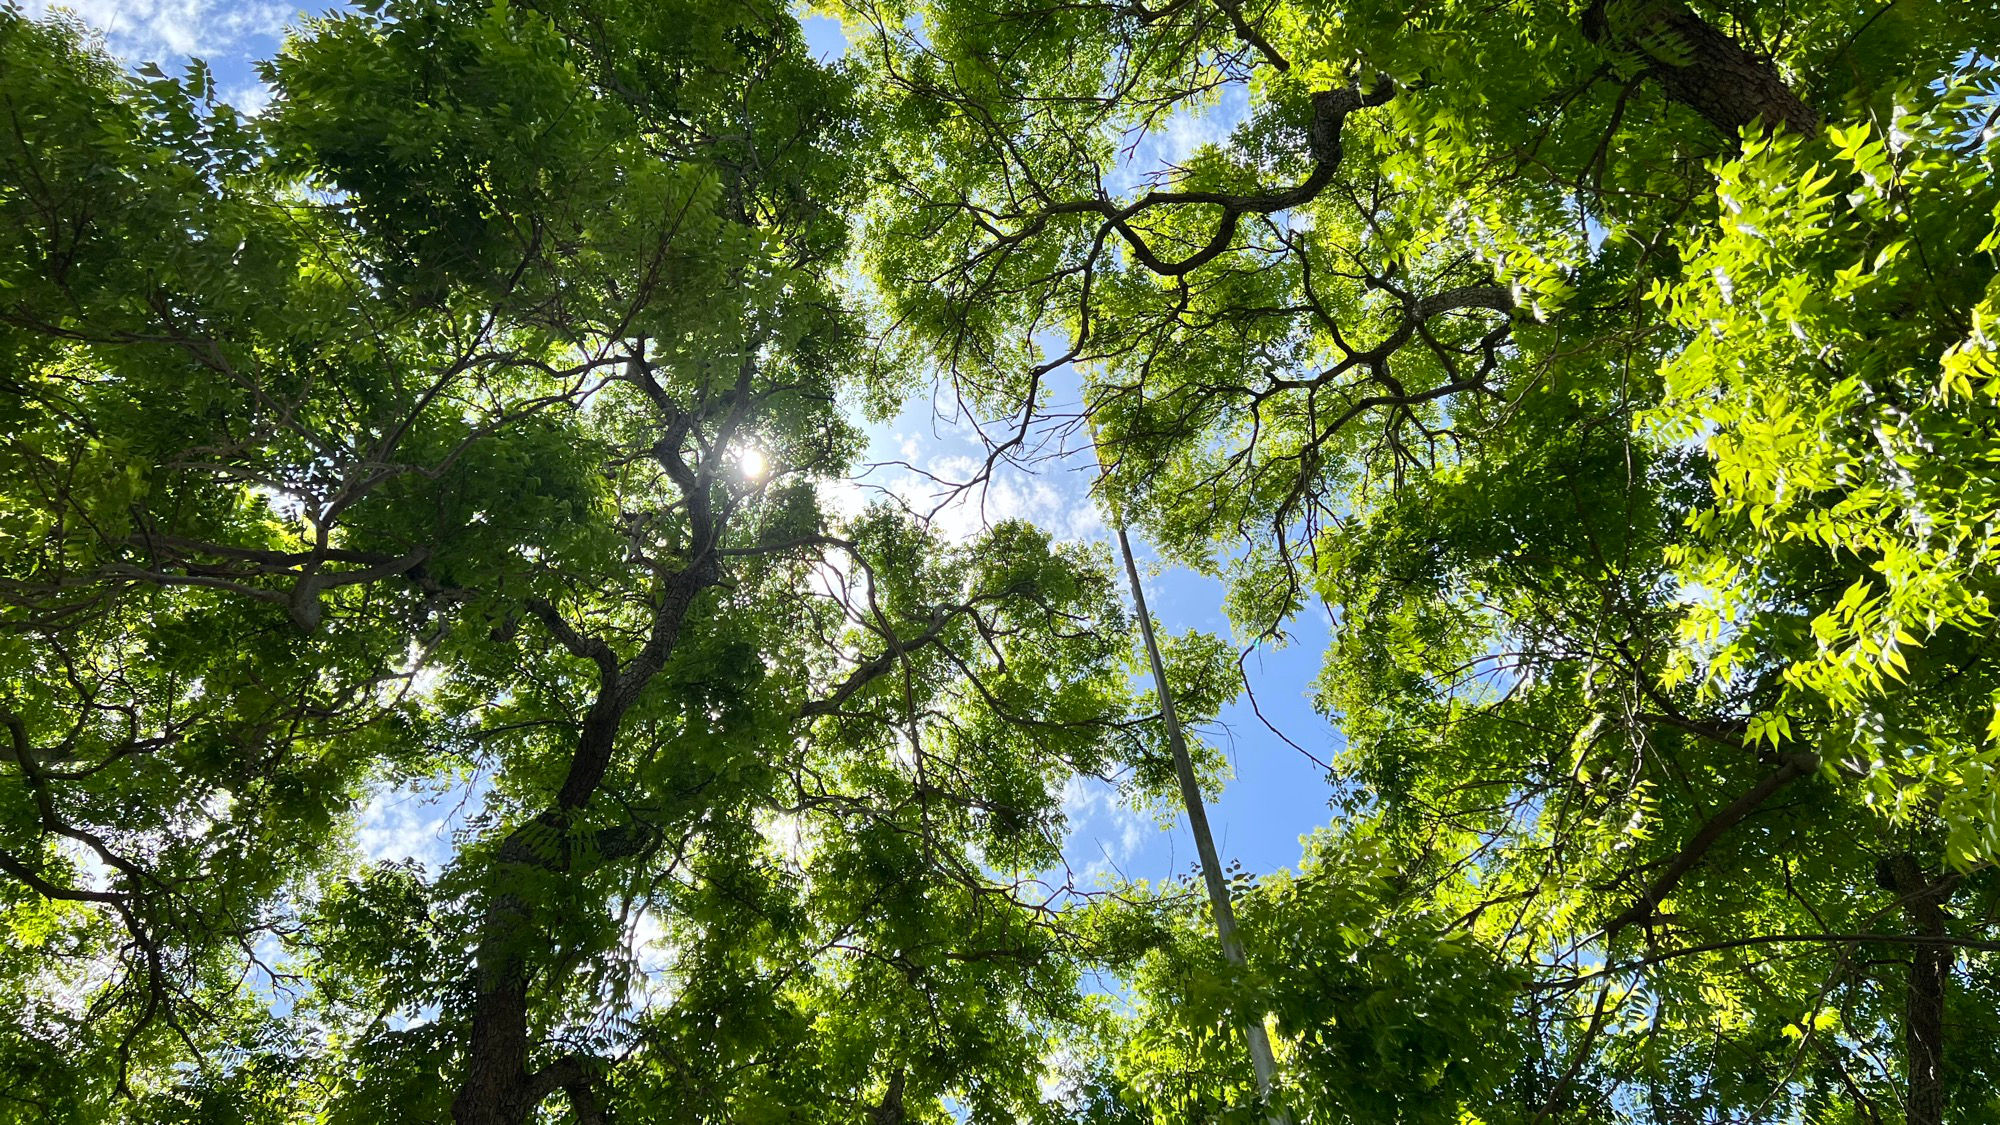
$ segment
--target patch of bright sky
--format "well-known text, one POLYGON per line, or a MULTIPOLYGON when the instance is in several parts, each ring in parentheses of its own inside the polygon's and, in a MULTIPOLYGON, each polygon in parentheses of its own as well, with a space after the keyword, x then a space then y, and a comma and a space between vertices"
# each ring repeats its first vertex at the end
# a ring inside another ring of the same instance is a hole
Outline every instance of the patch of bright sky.
POLYGON ((137 65, 153 61, 175 75, 190 59, 199 58, 210 64, 220 99, 245 112, 256 113, 269 102, 270 92, 257 77, 253 64, 276 53, 286 29, 312 16, 343 9, 345 4, 329 3, 306 6, 270 0, 24 0, 23 11, 31 18, 40 18, 56 10, 67 11, 104 35, 106 46, 115 55, 137 65))
MULTIPOLYGON (((1281 649, 1266 646, 1250 653, 1245 665, 1257 695, 1257 709, 1245 698, 1232 705, 1201 735, 1227 755, 1234 776, 1209 811, 1220 851, 1256 872, 1294 865, 1301 837, 1328 822, 1331 789, 1319 764, 1339 751, 1338 733, 1310 704, 1311 685, 1329 637, 1326 618, 1308 609, 1293 626, 1293 644, 1281 649)), ((1054 422, 1031 431, 1027 445, 1036 451, 1031 467, 1001 461, 985 486, 958 495, 934 517, 944 533, 964 539, 1005 518, 1030 519, 1062 538, 1109 541, 1109 529, 1088 491, 1097 467, 1086 438, 1061 421, 1080 409, 1081 385, 1076 371, 1062 367, 1046 378, 1044 412, 1054 422)), ((1065 789, 1064 806, 1069 819, 1064 858, 1082 890, 1109 878, 1159 880, 1190 872, 1195 853, 1181 817, 1164 830, 1149 813, 1133 809, 1102 783, 1082 778, 1065 789)), ((867 428, 871 466, 855 484, 859 496, 886 494, 927 513, 945 493, 941 481, 969 481, 985 460, 985 448, 973 426, 944 403, 920 397, 893 419, 867 428)), ((1135 539, 1149 606, 1162 628, 1173 633, 1194 629, 1230 636, 1221 583, 1178 567, 1162 566, 1143 541, 1135 539)))
MULTIPOLYGON (((286 27, 347 7, 341 4, 298 5, 258 0, 26 0, 24 11, 33 18, 63 7, 103 33, 108 49, 131 62, 156 62, 174 73, 196 56, 210 64, 221 99, 253 113, 269 100, 253 64, 277 52, 286 27)), ((1330 789, 1318 765, 1267 729, 1245 701, 1238 701, 1204 737, 1225 749, 1235 776, 1209 812, 1223 853, 1252 870, 1269 870, 1297 862, 1300 837, 1327 822, 1330 789)), ((1100 540, 1108 531, 1088 492, 1095 462, 1073 436, 1047 435, 1053 454, 1030 469, 1004 463, 988 484, 939 512, 940 527, 961 538, 1002 519, 1027 518, 1068 539, 1100 540)), ((984 461, 985 449, 965 420, 921 398, 892 420, 868 427, 869 460, 878 466, 850 490, 849 501, 888 493, 921 510, 935 505, 938 479, 964 480, 984 461)), ((1086 884, 1106 875, 1155 880, 1189 872, 1194 853, 1178 817, 1169 831, 1121 802, 1099 782, 1077 782, 1064 794, 1071 821, 1066 850, 1073 870, 1086 884)), ((367 859, 416 859, 436 869, 454 850, 453 837, 480 803, 483 785, 460 782, 443 788, 384 787, 363 806, 356 843, 367 859)), ((1296 643, 1287 649, 1255 652, 1246 662, 1265 718, 1315 757, 1325 760, 1338 750, 1338 732, 1309 706, 1310 685, 1327 639, 1326 622, 1309 611, 1295 626, 1296 643)), ((1116 192, 1136 191, 1207 143, 1223 143, 1248 114, 1247 93, 1231 86, 1209 107, 1175 114, 1146 135, 1129 138, 1129 154, 1106 185, 1116 192)), ((1183 570, 1160 567, 1143 544, 1138 544, 1153 612, 1168 631, 1199 629, 1228 634, 1220 584, 1183 570)), ((820 59, 838 58, 849 46, 839 21, 822 15, 801 19, 809 49, 820 59)), ((1051 377, 1058 412, 1077 398, 1078 376, 1067 368, 1051 377)))
POLYGON ((800 15, 800 21, 809 49, 815 57, 823 62, 838 58, 847 52, 849 41, 838 19, 823 15, 800 15))
POLYGON ((1249 117, 1248 89, 1240 83, 1222 87, 1212 104, 1178 110, 1152 130, 1127 136, 1121 150, 1125 157, 1106 179, 1106 188, 1116 194, 1131 194, 1156 185, 1159 175, 1181 166, 1203 146, 1225 144, 1235 129, 1249 117))
POLYGON ((354 843, 361 854, 370 862, 397 862, 416 860, 434 869, 455 850, 454 840, 484 803, 489 784, 484 778, 476 778, 380 785, 360 810, 354 843))

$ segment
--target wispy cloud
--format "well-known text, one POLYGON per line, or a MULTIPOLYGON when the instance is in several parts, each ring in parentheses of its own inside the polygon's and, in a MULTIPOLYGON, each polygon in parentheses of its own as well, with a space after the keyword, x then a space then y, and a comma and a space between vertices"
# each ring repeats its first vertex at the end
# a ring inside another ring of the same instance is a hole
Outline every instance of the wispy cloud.
POLYGON ((1093 778, 1072 777, 1066 783, 1061 796, 1061 809, 1068 826, 1063 843, 1064 859, 1084 889, 1113 877, 1122 878, 1149 838, 1160 830, 1153 818, 1127 804, 1115 786, 1093 778))
POLYGON ((274 51, 285 29, 299 14, 294 6, 264 0, 26 0, 24 11, 36 19, 56 10, 68 11, 102 33, 109 51, 130 61, 175 64, 188 57, 263 56, 274 51))
POLYGON ((1103 535, 1104 521, 1089 492, 1089 475, 1057 458, 1027 467, 1003 459, 986 472, 986 457, 976 435, 967 426, 932 435, 903 430, 878 434, 870 451, 879 461, 858 480, 837 485, 828 494, 828 506, 838 514, 850 515, 872 499, 887 499, 928 520, 935 531, 952 541, 965 541, 1006 520, 1029 520, 1065 539, 1091 539, 1103 535))
POLYGON ((355 845, 368 862, 389 862, 414 859, 434 868, 441 866, 455 854, 454 833, 464 825, 466 816, 481 805, 487 786, 482 779, 446 785, 385 785, 377 789, 359 812, 354 837, 355 845))
POLYGON ((221 91, 221 100, 247 116, 255 116, 262 113, 269 105, 275 93, 268 85, 261 82, 249 82, 229 87, 221 91))
POLYGON ((1116 193, 1127 194, 1151 183, 1187 161, 1205 145, 1225 145, 1233 131, 1250 116, 1247 92, 1241 86, 1230 86, 1212 104, 1179 106, 1164 122, 1133 143, 1129 136, 1124 143, 1130 146, 1130 154, 1122 158, 1106 178, 1107 185, 1116 193))

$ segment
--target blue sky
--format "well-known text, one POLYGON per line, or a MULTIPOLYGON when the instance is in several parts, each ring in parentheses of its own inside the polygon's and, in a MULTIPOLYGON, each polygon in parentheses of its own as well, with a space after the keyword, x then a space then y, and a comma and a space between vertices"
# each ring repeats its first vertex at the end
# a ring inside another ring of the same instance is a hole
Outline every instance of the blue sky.
MULTIPOLYGON (((63 6, 103 32, 110 50, 134 64, 153 60, 172 70, 194 56, 209 62, 222 99, 253 113, 268 101, 252 65, 276 51, 286 27, 340 5, 299 6, 265 0, 69 0, 63 6)), ((1299 856, 1299 837, 1328 822, 1330 789, 1320 766, 1268 730, 1241 700, 1205 736, 1227 753, 1235 772, 1210 814, 1223 855, 1259 872, 1292 865, 1299 856)), ((1163 828, 1151 815, 1128 809, 1101 785, 1077 784, 1068 793, 1071 830, 1066 849, 1069 866, 1085 885, 1106 874, 1155 880, 1189 872, 1195 854, 1179 817, 1163 828)), ((1090 453, 1074 448, 1032 472, 1005 466, 981 493, 939 514, 947 530, 969 535, 987 520, 1026 516, 1066 538, 1102 539, 1107 528, 1089 498, 1090 453)), ((921 505, 937 487, 895 461, 950 479, 963 479, 984 454, 968 427, 935 416, 932 402, 918 401, 893 420, 869 428, 869 460, 882 464, 859 481, 860 490, 882 489, 921 505)), ((1326 761, 1339 751, 1339 733, 1309 706, 1307 694, 1327 638, 1325 612, 1313 608, 1296 624, 1297 642, 1287 649, 1254 652, 1246 664, 1265 717, 1311 754, 1326 761)), ((357 842, 366 854, 386 859, 408 855, 435 862, 448 853, 450 831, 467 812, 468 794, 461 785, 437 794, 408 789, 383 791, 365 807, 357 842)), ((1220 584, 1180 569, 1153 569, 1147 580, 1150 605, 1163 629, 1228 633, 1220 584)), ((1223 139, 1246 112, 1239 90, 1204 115, 1181 114, 1136 149, 1126 171, 1128 185, 1162 164, 1179 161, 1200 144, 1223 139)), ((847 46, 837 21, 813 16, 804 23, 814 53, 831 59, 847 46)), ((25 0, 27 14, 39 17, 52 6, 45 0, 25 0)), ((1073 397, 1076 375, 1060 372, 1073 397)), ((1142 567, 1153 560, 1140 543, 1142 567)))

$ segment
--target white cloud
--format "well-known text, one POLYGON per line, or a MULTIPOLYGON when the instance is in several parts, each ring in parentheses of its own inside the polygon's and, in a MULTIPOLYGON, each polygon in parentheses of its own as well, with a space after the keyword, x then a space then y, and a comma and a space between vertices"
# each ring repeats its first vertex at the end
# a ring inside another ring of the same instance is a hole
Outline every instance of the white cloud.
POLYGON ((1203 106, 1182 105, 1162 123, 1131 147, 1131 155, 1121 159, 1106 178, 1107 185, 1117 194, 1131 193, 1152 182, 1171 168, 1183 164, 1206 144, 1226 145, 1232 132, 1249 117, 1249 104, 1246 91, 1239 85, 1226 88, 1214 104, 1203 106))
POLYGON ((1064 860, 1085 887, 1119 875, 1139 853, 1149 834, 1159 829, 1150 817, 1124 803, 1116 787, 1097 779, 1073 776, 1066 782, 1061 797, 1061 810, 1067 823, 1063 846, 1064 860))
POLYGON ((261 82, 252 82, 230 87, 221 92, 221 100, 247 116, 258 116, 269 106, 274 94, 271 87, 261 82))
POLYGON ((1017 519, 1032 522, 1063 538, 1093 538, 1103 534, 1104 520, 1089 496, 1086 479, 1052 464, 1035 473, 1007 461, 996 464, 989 478, 978 480, 984 469, 984 457, 958 452, 932 452, 926 457, 920 440, 897 434, 903 464, 884 464, 858 481, 831 489, 829 509, 857 508, 872 497, 885 495, 909 510, 928 519, 935 530, 946 539, 959 542, 970 540, 998 523, 1017 519))
POLYGON ((66 10, 104 34, 107 47, 117 55, 134 62, 154 61, 177 65, 183 57, 215 58, 226 55, 271 54, 297 9, 265 0, 59 0, 27 0, 23 10, 32 18, 40 18, 55 10, 66 10))
POLYGON ((434 868, 448 861, 454 852, 452 833, 463 824, 465 814, 480 803, 486 786, 477 782, 462 782, 439 788, 413 785, 385 785, 376 789, 360 813, 353 840, 367 862, 392 862, 412 858, 434 868))
POLYGON ((1162 158, 1173 163, 1183 162, 1204 146, 1225 144, 1233 131, 1244 119, 1247 107, 1240 94, 1233 90, 1216 105, 1194 110, 1184 108, 1176 111, 1169 119, 1162 133, 1162 158))
POLYGON ((820 484, 818 491, 821 508, 828 516, 837 521, 851 518, 861 513, 872 498, 868 490, 854 480, 845 478, 820 484))

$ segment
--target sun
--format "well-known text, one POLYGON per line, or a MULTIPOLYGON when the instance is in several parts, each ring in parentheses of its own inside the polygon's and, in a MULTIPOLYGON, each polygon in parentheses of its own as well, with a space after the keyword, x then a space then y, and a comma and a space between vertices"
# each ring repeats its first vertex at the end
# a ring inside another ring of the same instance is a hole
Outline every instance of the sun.
POLYGON ((755 481, 763 478, 769 470, 768 460, 762 451, 754 447, 748 447, 740 454, 737 460, 739 470, 747 480, 755 481))

